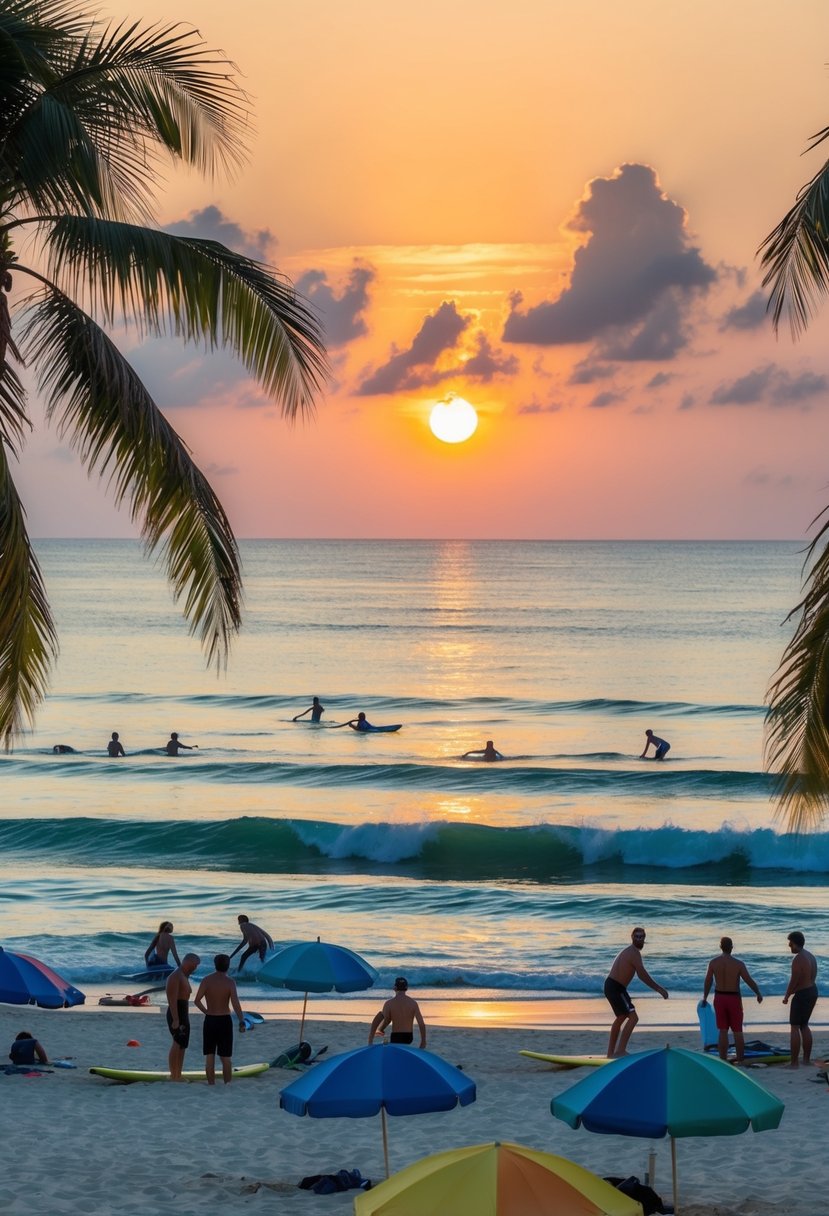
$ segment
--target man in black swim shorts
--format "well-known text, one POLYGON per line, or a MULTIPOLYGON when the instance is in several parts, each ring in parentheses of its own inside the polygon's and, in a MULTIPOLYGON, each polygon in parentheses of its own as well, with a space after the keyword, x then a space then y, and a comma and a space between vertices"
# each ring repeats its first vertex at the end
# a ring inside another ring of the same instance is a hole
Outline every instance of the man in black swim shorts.
POLYGON ((374 1018, 370 1029, 368 1043, 372 1043, 377 1032, 383 1032, 390 1025, 392 1029, 390 1037, 390 1042, 405 1045, 411 1045, 414 1039, 413 1028, 416 1022, 420 1032, 420 1049, 426 1048, 426 1028, 418 1003, 408 995, 408 983, 405 977, 400 976, 394 980, 394 996, 386 1001, 382 1009, 374 1018))
POLYGON ((638 1015, 626 987, 636 974, 649 987, 658 992, 664 999, 668 999, 668 992, 651 978, 644 966, 641 956, 641 950, 645 942, 646 934, 643 928, 635 927, 631 935, 631 943, 618 954, 612 965, 604 986, 604 993, 615 1015, 610 1031, 607 1055, 611 1057, 626 1055, 627 1044, 638 1020, 638 1015))
POLYGON ((801 931, 793 931, 788 936, 789 947, 793 955, 790 980, 783 1000, 783 1004, 790 1004, 790 1030, 791 1068, 798 1068, 801 1046, 803 1063, 807 1065, 811 1062, 813 1039, 809 1021, 819 995, 816 980, 818 965, 813 955, 805 949, 805 937, 801 931))
POLYGON ((190 1032, 189 1001, 192 989, 188 978, 199 965, 200 959, 196 954, 189 953, 184 956, 179 967, 172 972, 166 982, 167 1011, 166 1016, 169 1031, 173 1040, 169 1051, 168 1060, 171 1081, 181 1081, 185 1051, 189 1045, 190 1032))
POLYGON ((201 982, 195 998, 195 1005, 205 1014, 203 1030, 203 1051, 205 1058, 205 1068, 208 1084, 215 1085, 215 1055, 220 1055, 224 1084, 230 1083, 232 1076, 233 1022, 230 1012, 231 1005, 238 1020, 240 1032, 244 1033, 246 1028, 235 982, 228 974, 231 958, 226 954, 217 954, 214 959, 215 971, 201 982))

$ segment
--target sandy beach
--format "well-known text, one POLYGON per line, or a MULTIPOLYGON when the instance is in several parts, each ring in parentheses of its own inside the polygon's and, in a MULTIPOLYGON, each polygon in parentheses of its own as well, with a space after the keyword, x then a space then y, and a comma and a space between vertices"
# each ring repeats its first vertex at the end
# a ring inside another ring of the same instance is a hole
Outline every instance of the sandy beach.
MULTIPOLYGON (((380 1119, 324 1120, 297 1118, 279 1110, 278 1095, 294 1074, 272 1069, 261 1077, 211 1089, 204 1084, 117 1084, 88 1074, 90 1065, 153 1069, 165 1068, 169 1037, 160 1011, 46 1011, 5 1007, 0 1012, 0 1044, 4 1047, 24 1027, 40 1038, 52 1058, 73 1057, 77 1070, 59 1070, 37 1077, 1 1076, 0 1138, 16 1168, 5 1170, 2 1210, 16 1216, 33 1212, 103 1214, 193 1213, 210 1208, 228 1214, 275 1210, 313 1215, 350 1211, 354 1192, 319 1197, 296 1188, 303 1175, 356 1167, 377 1182, 383 1177, 380 1119)), ((607 1042, 603 1032, 579 1030, 460 1029, 432 1026, 428 1047, 468 1073, 477 1082, 478 1098, 472 1106, 447 1113, 389 1120, 389 1140, 392 1171, 444 1148, 495 1140, 515 1141, 566 1156, 600 1174, 644 1176, 649 1149, 657 1150, 656 1190, 670 1199, 669 1141, 654 1142, 573 1131, 550 1115, 550 1100, 585 1075, 583 1070, 562 1072, 518 1056, 519 1049, 601 1054, 607 1042)), ((678 1147, 681 1211, 689 1216, 811 1216, 823 1210, 814 1199, 823 1189, 822 1151, 829 1089, 811 1082, 816 1070, 769 1067, 750 1074, 787 1104, 779 1130, 720 1139, 682 1140, 678 1147)), ((236 1064, 270 1060, 296 1038, 292 1023, 274 1020, 237 1039, 236 1064)), ((306 1038, 334 1053, 362 1045, 365 1029, 349 1022, 308 1022, 306 1038)), ((661 1046, 665 1033, 637 1029, 632 1047, 661 1046)), ((200 1067, 200 1018, 196 1014, 187 1067, 200 1067)), ((697 1034, 671 1032, 671 1045, 697 1048, 697 1034)))

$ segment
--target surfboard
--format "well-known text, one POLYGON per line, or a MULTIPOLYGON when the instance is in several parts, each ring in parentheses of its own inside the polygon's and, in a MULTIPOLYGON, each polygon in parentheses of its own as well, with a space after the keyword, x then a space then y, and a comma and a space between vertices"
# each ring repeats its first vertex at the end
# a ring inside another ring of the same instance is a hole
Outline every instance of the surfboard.
POLYGON ((606 1064, 612 1061, 612 1057, 593 1055, 586 1055, 582 1056, 546 1053, 542 1053, 526 1050, 522 1050, 518 1052, 522 1056, 553 1064, 560 1068, 565 1069, 581 1067, 595 1067, 606 1064))
MULTIPOLYGON (((718 1030, 716 1024, 716 1018, 712 1002, 704 1005, 699 1001, 697 1010, 703 1049, 706 1054, 715 1054, 718 1050, 718 1030)), ((744 1058, 747 1062, 772 1064, 789 1062, 791 1054, 782 1049, 759 1043, 757 1040, 746 1040, 745 1045, 744 1058)), ((733 1043, 729 1043, 727 1055, 730 1061, 736 1059, 736 1049, 733 1043)))
POLYGON ((393 724, 391 725, 369 725, 363 728, 357 728, 355 733, 388 733, 395 732, 401 729, 402 724, 393 724))
MULTIPOLYGON (((147 1071, 111 1068, 99 1066, 89 1068, 89 1073, 124 1083, 170 1081, 170 1073, 166 1071, 147 1071)), ((241 1079, 260 1075, 269 1069, 270 1065, 264 1062, 233 1068, 233 1079, 241 1079)), ((204 1071, 183 1071, 181 1080, 188 1081, 206 1081, 206 1075, 204 1071)), ((221 1077, 221 1069, 217 1066, 217 1076, 221 1077)))
POLYGON ((159 979, 165 979, 171 974, 174 969, 172 966, 167 966, 148 969, 135 973, 122 975, 118 978, 131 982, 140 982, 151 981, 159 979))

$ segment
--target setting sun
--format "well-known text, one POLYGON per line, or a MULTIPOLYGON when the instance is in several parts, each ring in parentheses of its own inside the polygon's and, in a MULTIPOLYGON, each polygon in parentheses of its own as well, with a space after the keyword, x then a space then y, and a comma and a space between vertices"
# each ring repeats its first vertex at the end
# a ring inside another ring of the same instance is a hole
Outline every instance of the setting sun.
POLYGON ((433 434, 443 442, 452 444, 464 442, 474 434, 478 424, 478 416, 472 405, 463 398, 455 397, 435 405, 430 414, 429 424, 433 434))

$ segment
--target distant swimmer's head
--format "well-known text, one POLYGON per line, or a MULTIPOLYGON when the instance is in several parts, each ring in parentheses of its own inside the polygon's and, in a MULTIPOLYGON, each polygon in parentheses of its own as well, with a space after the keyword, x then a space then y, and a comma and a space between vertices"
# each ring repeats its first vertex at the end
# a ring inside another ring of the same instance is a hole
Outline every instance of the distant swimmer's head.
POLYGON ((647 737, 652 737, 654 733, 652 729, 648 728, 649 729, 646 729, 645 733, 647 737))
POLYGON ((729 954, 733 951, 733 942, 731 938, 727 936, 723 936, 720 941, 720 947, 723 952, 729 954))
POLYGON ((360 710, 357 717, 358 721, 365 721, 366 717, 366 716, 365 712, 361 711, 360 710))
POLYGON ((171 731, 171 739, 173 740, 177 740, 179 736, 177 732, 173 731, 172 733, 171 731))
POLYGON ((244 923, 249 923, 249 918, 247 915, 241 914, 237 916, 237 921, 240 925, 244 923))
POLYGON ((319 705, 319 697, 314 695, 313 700, 313 705, 319 705))
POLYGON ((228 971, 230 964, 230 957, 226 954, 222 953, 216 955, 214 958, 214 964, 216 972, 225 973, 228 971))
POLYGON ((397 992, 405 992, 408 987, 408 982, 406 978, 401 976, 396 978, 394 982, 394 990, 397 992))
POLYGON ((163 933, 166 932, 171 933, 174 927, 172 922, 165 920, 159 926, 159 933, 163 933))
POLYGON ((487 749, 495 748, 494 747, 494 742, 491 740, 487 740, 485 745, 487 749))
POLYGON ((117 732, 112 732, 111 739, 114 741, 118 741, 119 737, 119 733, 117 732))

